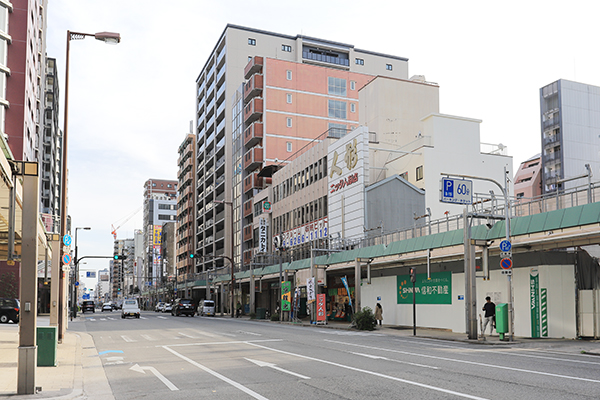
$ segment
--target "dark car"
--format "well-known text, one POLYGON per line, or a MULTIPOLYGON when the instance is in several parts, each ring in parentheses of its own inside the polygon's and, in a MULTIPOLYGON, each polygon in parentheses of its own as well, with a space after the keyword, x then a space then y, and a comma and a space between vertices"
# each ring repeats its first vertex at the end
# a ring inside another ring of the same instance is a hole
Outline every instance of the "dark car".
POLYGON ((18 299, 12 299, 0 298, 0 323, 7 323, 10 321, 17 323, 19 322, 19 315, 20 305, 18 299))
POLYGON ((193 300, 184 298, 179 298, 174 301, 172 306, 171 315, 179 316, 183 314, 184 315, 192 316, 193 317, 196 312, 196 307, 193 300))
POLYGON ((93 301, 83 301, 81 307, 82 314, 83 312, 84 314, 87 310, 88 312, 90 311, 94 313, 95 313, 95 305, 93 301))

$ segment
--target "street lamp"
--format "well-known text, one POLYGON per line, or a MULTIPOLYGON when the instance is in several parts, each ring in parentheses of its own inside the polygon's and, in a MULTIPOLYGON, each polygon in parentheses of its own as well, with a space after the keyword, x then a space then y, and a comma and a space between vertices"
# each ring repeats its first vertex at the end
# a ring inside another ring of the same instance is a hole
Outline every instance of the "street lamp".
POLYGON ((233 260, 234 256, 234 232, 233 209, 233 201, 218 200, 214 200, 214 203, 221 204, 225 204, 231 206, 231 214, 230 212, 231 220, 231 225, 230 223, 231 229, 231 258, 224 256, 222 257, 229 260, 231 267, 231 282, 230 286, 231 298, 231 317, 234 318, 234 264, 233 260))
POLYGON ((76 284, 79 279, 78 247, 77 244, 77 231, 81 229, 82 230, 91 230, 91 227, 75 227, 75 244, 74 271, 73 277, 72 292, 73 293, 72 298, 72 316, 77 318, 77 288, 76 284))
MULTIPOLYGON (((67 158, 68 136, 68 105, 69 83, 69 74, 70 40, 82 40, 87 36, 91 36, 98 40, 102 41, 108 44, 116 44, 120 42, 120 34, 112 32, 101 32, 93 34, 73 32, 67 30, 66 56, 65 79, 64 123, 63 132, 63 142, 61 178, 61 212, 60 216, 61 222, 61 231, 60 229, 61 238, 67 234, 67 208, 66 204, 67 194, 67 158)), ((58 332, 59 338, 59 342, 62 341, 63 331, 63 318, 62 314, 63 306, 59 307, 58 323, 59 327, 58 332)), ((62 274, 59 274, 59 296, 60 302, 64 301, 65 294, 63 293, 62 274)), ((61 250, 61 261, 65 253, 64 250, 61 250)))

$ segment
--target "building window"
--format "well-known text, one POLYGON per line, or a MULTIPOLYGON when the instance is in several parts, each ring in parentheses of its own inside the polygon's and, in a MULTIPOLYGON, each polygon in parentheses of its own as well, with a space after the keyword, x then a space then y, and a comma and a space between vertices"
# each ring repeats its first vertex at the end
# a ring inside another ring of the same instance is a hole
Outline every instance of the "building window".
POLYGON ((364 65, 364 59, 356 58, 355 60, 355 64, 358 65, 364 65))
POLYGON ((286 121, 286 126, 289 128, 293 127, 292 126, 292 118, 290 118, 288 117, 286 121))
POLYGON ((518 198, 523 198, 524 196, 524 192, 519 192, 521 193, 517 193, 516 196, 518 198))
POLYGON ((252 61, 253 56, 252 58, 252 56, 248 56, 248 62, 252 61))
POLYGON ((355 105, 357 104, 353 103, 350 103, 350 111, 353 113, 355 113, 355 105))
POLYGON ((292 72, 291 70, 287 70, 286 72, 286 76, 287 80, 292 80, 292 72))
POLYGON ((345 119, 347 118, 346 109, 346 102, 342 101, 334 100, 329 100, 328 103, 328 116, 331 118, 341 119, 345 119))
POLYGON ((256 40, 252 38, 248 38, 248 45, 250 45, 255 46, 256 44, 256 40))
POLYGON ((347 126, 342 124, 330 123, 329 124, 329 132, 328 137, 339 138, 344 137, 347 132, 347 126))
POLYGON ((287 152, 292 152, 292 142, 286 142, 287 148, 287 152))
POLYGON ((356 82, 354 81, 350 81, 350 88, 351 90, 355 90, 356 86, 356 82))
POLYGON ((399 175, 402 178, 407 181, 408 181, 408 173, 407 171, 399 175))
POLYGON ((420 166, 416 168, 416 180, 418 181, 423 179, 423 166, 420 166))
POLYGON ((344 79, 332 77, 328 77, 328 94, 337 96, 341 96, 345 97, 347 95, 346 92, 346 80, 344 79))
POLYGON ((392 68, 392 65, 390 64, 386 64, 386 70, 390 70, 391 72, 392 68))
POLYGON ((287 94, 287 103, 290 104, 292 103, 292 94, 287 94))
POLYGON ((287 52, 291 52, 292 50, 291 46, 286 45, 282 45, 282 51, 287 52))

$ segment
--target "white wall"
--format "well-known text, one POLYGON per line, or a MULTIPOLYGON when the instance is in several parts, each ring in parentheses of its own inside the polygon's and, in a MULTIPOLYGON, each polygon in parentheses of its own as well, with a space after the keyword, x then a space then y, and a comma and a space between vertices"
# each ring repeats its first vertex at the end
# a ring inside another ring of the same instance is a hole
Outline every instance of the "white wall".
MULTIPOLYGON (((548 338, 576 338, 575 278, 573 265, 546 266, 538 266, 540 288, 546 288, 548 295, 548 338)), ((361 296, 362 307, 368 306, 373 309, 378 301, 383 306, 383 324, 412 326, 412 304, 397 304, 397 276, 386 277, 373 278, 370 286, 363 280, 361 296), (377 300, 378 295, 382 300, 377 300)), ((465 300, 458 300, 458 296, 465 294, 464 273, 454 273, 452 277, 452 305, 433 305, 417 304, 417 326, 445 329, 449 329, 455 332, 466 332, 465 315, 465 300)), ((529 300, 529 282, 530 268, 516 268, 513 272, 513 292, 515 303, 515 313, 514 318, 515 336, 531 337, 531 322, 529 300)), ((485 298, 488 294, 496 304, 508 302, 508 288, 507 277, 498 270, 491 270, 489 282, 477 278, 477 306, 478 314, 484 314, 481 310, 485 302, 485 298)))

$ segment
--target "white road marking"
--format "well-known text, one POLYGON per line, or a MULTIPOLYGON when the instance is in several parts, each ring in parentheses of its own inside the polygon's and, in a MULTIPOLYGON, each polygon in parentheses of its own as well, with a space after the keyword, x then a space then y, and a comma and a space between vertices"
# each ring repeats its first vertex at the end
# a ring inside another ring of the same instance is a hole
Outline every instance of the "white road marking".
POLYGON ((181 332, 178 332, 179 335, 189 338, 194 339, 199 339, 196 337, 185 334, 181 332))
POLYGON ((272 351, 305 359, 323 363, 354 371, 372 375, 420 387, 461 397, 477 400, 484 400, 485 398, 475 396, 446 389, 403 379, 375 372, 333 362, 293 353, 264 346, 250 342, 246 342, 250 345, 272 351))
POLYGON ((291 371, 285 370, 282 368, 278 367, 274 364, 257 360, 249 359, 250 358, 245 358, 246 360, 251 362, 259 366, 260 367, 268 367, 276 370, 282 372, 298 377, 302 379, 311 379, 311 378, 291 371))
POLYGON ((106 321, 106 318, 100 318, 101 321, 106 321))
POLYGON ((420 364, 403 361, 391 359, 385 357, 377 356, 366 354, 351 352, 351 354, 357 355, 373 359, 379 359, 387 361, 395 362, 405 364, 426 368, 439 369, 438 367, 431 366, 420 364))
POLYGON ((130 338, 130 337, 123 335, 121 335, 121 338, 127 342, 136 342, 136 340, 130 338))
POLYGON ((213 334, 203 331, 195 330, 195 332, 200 333, 198 334, 214 338, 218 337, 218 335, 213 334))
POLYGON ((357 332, 351 331, 337 330, 332 329, 328 330, 318 330, 317 332, 324 334, 334 335, 345 336, 384 336, 384 334, 367 332, 357 332))
POLYGON ((157 318, 162 319, 169 319, 167 317, 161 316, 157 316, 157 318))
POLYGON ((171 391, 175 391, 179 390, 176 386, 165 377, 153 367, 148 366, 142 367, 137 364, 136 364, 129 369, 132 370, 145 374, 145 370, 149 370, 151 372, 165 384, 171 391))
POLYGON ((533 374, 556 377, 561 378, 577 380, 596 383, 600 383, 600 380, 591 379, 572 376, 549 373, 538 371, 528 370, 489 364, 469 361, 429 355, 408 352, 391 349, 378 348, 376 347, 328 340, 324 340, 333 343, 342 344, 348 346, 353 346, 375 350, 398 353, 412 356, 436 359, 440 360, 473 365, 484 367, 501 369, 518 372, 523 372, 533 374))
POLYGON ((89 321, 96 321, 96 319, 94 318, 88 318, 89 321))
MULTIPOLYGON (((255 343, 270 342, 278 342, 283 340, 281 339, 261 339, 263 340, 245 341, 229 341, 215 342, 195 343, 173 344, 168 345, 168 347, 173 347, 194 346, 218 345, 244 344, 251 343, 257 342, 255 343)), ((155 347, 166 347, 162 345, 159 345, 155 347)))
POLYGON ((106 359, 107 362, 103 365, 113 365, 124 364, 124 360, 123 362, 124 357, 119 357, 115 356, 106 358, 106 359))
POLYGON ((146 317, 140 316, 140 319, 148 319, 146 317))
POLYGON ((154 338, 149 335, 142 334, 141 336, 145 339, 149 341, 153 341, 158 340, 154 338))
POLYGON ((107 317, 108 320, 112 320, 113 321, 117 319, 111 317, 107 317))
POLYGON ((238 331, 238 333, 246 334, 251 335, 258 336, 262 336, 262 334, 254 333, 255 332, 242 331, 238 331))
POLYGON ((257 399, 262 400, 268 400, 267 398, 236 382, 208 368, 173 350, 166 346, 161 346, 165 349, 180 358, 186 361, 204 371, 229 384, 251 396, 257 399))
POLYGON ((220 334, 225 336, 232 337, 236 337, 236 335, 234 334, 226 333, 222 333, 220 334))

